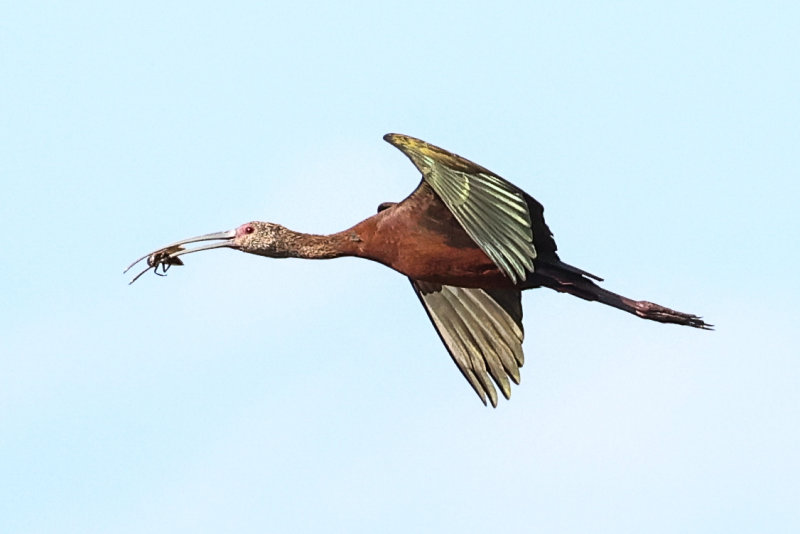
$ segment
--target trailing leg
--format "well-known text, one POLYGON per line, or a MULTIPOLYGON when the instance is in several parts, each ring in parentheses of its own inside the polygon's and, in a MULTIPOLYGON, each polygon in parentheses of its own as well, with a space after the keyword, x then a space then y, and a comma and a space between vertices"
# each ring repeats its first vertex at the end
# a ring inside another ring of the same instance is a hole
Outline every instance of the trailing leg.
POLYGON ((538 264, 535 271, 527 281, 526 287, 545 286, 560 292, 568 293, 589 301, 597 301, 646 319, 666 323, 676 324, 711 330, 713 326, 704 322, 701 317, 681 312, 647 301, 637 301, 612 292, 601 287, 587 277, 592 275, 558 261, 538 264))

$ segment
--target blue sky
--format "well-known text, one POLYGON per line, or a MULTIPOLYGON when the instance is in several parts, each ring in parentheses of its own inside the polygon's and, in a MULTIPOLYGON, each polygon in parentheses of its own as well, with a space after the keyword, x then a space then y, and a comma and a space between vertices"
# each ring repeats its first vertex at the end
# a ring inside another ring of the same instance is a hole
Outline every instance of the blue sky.
POLYGON ((113 5, 79 2, 9 2, 0 7, 0 151, 2 250, 0 332, 0 532, 257 532, 794 532, 800 528, 800 384, 798 160, 800 121, 799 8, 793 2, 577 2, 361 3, 147 2, 113 5), (608 289, 702 315, 718 327, 714 333, 651 323, 544 289, 525 293, 526 361, 520 386, 495 410, 484 408, 450 360, 403 276, 364 260, 270 260, 225 250, 190 256, 166 278, 145 277, 130 288, 121 270, 133 259, 168 242, 261 219, 312 232, 337 232, 372 214, 379 202, 401 199, 419 183, 415 168, 380 137, 387 132, 409 133, 464 155, 518 184, 544 204, 563 259, 604 277, 608 289))

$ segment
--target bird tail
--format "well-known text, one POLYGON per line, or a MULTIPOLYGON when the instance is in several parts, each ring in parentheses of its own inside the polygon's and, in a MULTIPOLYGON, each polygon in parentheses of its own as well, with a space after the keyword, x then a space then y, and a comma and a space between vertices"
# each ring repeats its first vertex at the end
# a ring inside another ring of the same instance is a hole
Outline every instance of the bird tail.
POLYGON ((683 325, 708 330, 712 330, 713 326, 703 321, 701 317, 691 314, 681 312, 647 301, 637 301, 604 289, 588 278, 590 277, 602 282, 602 279, 557 260, 538 265, 534 274, 527 280, 534 285, 548 287, 557 291, 571 294, 588 301, 597 301, 645 319, 666 323, 683 325))

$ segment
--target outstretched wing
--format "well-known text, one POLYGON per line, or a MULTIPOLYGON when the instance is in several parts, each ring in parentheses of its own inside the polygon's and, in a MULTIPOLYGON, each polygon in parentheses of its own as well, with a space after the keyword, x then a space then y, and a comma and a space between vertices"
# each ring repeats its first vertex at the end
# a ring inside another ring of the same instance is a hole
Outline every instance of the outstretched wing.
POLYGON ((520 378, 519 370, 524 362, 522 343, 524 335, 522 324, 521 291, 514 289, 495 290, 457 287, 437 284, 411 279, 412 285, 445 346, 461 372, 485 404, 488 398, 493 406, 497 406, 497 394, 492 379, 506 398, 510 398, 509 378, 518 385, 520 378))
MULTIPOLYGON (((470 237, 514 283, 524 280, 528 272, 533 272, 533 261, 537 256, 532 228, 531 215, 525 193, 509 182, 471 161, 415 138, 398 134, 387 134, 384 138, 407 155, 423 175, 423 179, 428 183, 470 237)), ((552 240, 550 235, 538 237, 552 240)))

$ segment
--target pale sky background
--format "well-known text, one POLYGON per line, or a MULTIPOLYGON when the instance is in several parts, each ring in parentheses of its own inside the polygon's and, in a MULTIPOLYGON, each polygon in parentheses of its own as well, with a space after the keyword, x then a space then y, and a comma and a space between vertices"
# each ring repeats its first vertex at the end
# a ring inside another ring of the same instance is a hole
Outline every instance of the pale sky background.
POLYGON ((671 533, 800 532, 800 283, 798 277, 800 230, 800 8, 796 2, 421 2, 30 2, 4 2, 0 10, 0 211, 2 258, 0 325, 0 533, 338 532, 671 533), (705 316, 718 330, 710 332, 646 322, 613 309, 542 289, 524 294, 527 363, 511 401, 485 409, 454 366, 403 276, 365 260, 270 260, 226 250, 194 255, 163 279, 148 275, 131 287, 122 271, 133 259, 172 241, 263 219, 304 231, 332 233, 371 215, 380 201, 401 200, 418 184, 418 174, 402 154, 380 139, 387 131, 415 135, 474 160, 517 184, 543 203, 563 259, 606 278, 606 288, 705 316))

